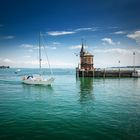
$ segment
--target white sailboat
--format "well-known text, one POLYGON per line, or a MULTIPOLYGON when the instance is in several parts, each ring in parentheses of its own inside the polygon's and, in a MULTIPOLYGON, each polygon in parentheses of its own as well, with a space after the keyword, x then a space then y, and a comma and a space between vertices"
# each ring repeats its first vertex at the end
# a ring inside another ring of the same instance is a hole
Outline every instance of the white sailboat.
MULTIPOLYGON (((41 45, 40 41, 41 39, 40 38, 41 34, 39 34, 39 65, 40 73, 39 71, 40 74, 36 75, 26 75, 22 78, 22 82, 26 84, 37 85, 53 85, 51 84, 55 81, 54 80, 53 76, 47 79, 44 78, 41 74, 41 67, 42 67, 41 62, 42 61, 41 56, 41 45)), ((50 71, 51 70, 50 65, 49 63, 49 59, 48 61, 50 71)), ((51 71, 51 75, 52 75, 52 71, 51 71)))

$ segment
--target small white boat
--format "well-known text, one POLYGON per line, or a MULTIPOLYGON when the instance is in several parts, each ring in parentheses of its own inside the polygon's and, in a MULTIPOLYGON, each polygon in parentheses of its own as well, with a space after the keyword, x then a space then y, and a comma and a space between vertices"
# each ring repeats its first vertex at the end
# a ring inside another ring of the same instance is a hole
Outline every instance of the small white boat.
MULTIPOLYGON (((42 62, 41 53, 41 48, 42 48, 40 44, 40 33, 39 36, 39 67, 40 71, 38 75, 26 75, 23 77, 22 78, 22 82, 26 84, 35 85, 52 85, 52 84, 54 81, 54 79, 52 75, 52 69, 51 71, 49 60, 48 60, 49 68, 51 73, 51 77, 47 79, 42 76, 44 75, 41 75, 41 60, 42 62)), ((47 57, 47 54, 45 51, 46 55, 47 57)), ((46 58, 48 59, 48 57, 46 58)), ((45 47, 44 48, 45 50, 45 47)))
POLYGON ((16 74, 20 72, 21 70, 22 69, 17 69, 15 72, 16 74))

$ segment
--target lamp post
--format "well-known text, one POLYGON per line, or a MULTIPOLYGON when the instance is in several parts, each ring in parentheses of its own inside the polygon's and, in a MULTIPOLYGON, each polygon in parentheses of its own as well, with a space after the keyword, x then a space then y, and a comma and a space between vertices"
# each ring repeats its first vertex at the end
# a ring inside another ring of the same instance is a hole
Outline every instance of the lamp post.
POLYGON ((119 65, 119 79, 120 77, 120 60, 118 61, 119 65))
POLYGON ((133 69, 135 73, 135 52, 133 52, 133 69))
POLYGON ((119 65, 119 72, 120 70, 120 60, 118 61, 119 65))

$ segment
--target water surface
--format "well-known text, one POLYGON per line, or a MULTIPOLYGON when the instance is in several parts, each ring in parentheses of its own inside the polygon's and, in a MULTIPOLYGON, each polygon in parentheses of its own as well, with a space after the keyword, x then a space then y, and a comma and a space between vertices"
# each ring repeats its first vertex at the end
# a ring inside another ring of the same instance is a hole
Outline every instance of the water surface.
MULTIPOLYGON (((16 74, 14 73, 15 69, 0 69, 0 139, 4 140, 14 140, 21 139, 19 140, 34 139, 48 139, 52 140, 59 139, 76 140, 111 139, 129 139, 133 140, 136 139, 140 139, 140 79, 130 78, 109 78, 105 79, 99 78, 80 78, 76 79, 75 74, 75 70, 67 69, 54 69, 55 82, 52 87, 38 86, 28 85, 22 84, 20 78, 25 73, 35 73, 38 71, 35 69, 23 69, 20 73, 16 74)), ((48 72, 43 73, 48 75, 48 72)))

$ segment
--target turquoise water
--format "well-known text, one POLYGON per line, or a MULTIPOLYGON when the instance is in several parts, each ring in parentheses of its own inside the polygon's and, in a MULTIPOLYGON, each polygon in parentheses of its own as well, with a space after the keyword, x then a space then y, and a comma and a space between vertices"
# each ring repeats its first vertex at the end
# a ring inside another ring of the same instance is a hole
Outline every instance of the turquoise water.
POLYGON ((22 75, 28 71, 28 73, 37 72, 37 70, 33 69, 22 69, 22 71, 17 74, 14 73, 15 69, 0 69, 0 140, 19 140, 36 139, 40 140, 44 139, 51 140, 59 139, 64 140, 82 140, 105 139, 109 140, 111 139, 115 139, 119 140, 123 139, 130 140, 140 139, 140 79, 130 78, 115 79, 111 78, 105 79, 100 79, 86 78, 76 79, 75 74, 75 70, 67 69, 55 69, 54 73, 56 80, 52 87, 38 86, 26 85, 21 83, 20 78, 22 75))

